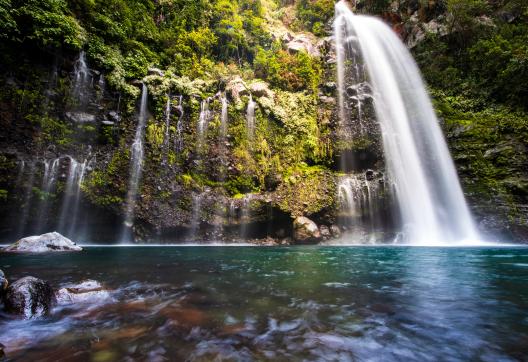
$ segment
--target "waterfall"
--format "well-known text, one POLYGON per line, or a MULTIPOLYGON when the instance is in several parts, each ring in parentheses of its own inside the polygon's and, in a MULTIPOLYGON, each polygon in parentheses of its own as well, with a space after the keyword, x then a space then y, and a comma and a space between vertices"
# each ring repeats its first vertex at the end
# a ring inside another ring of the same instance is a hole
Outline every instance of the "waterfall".
POLYGON ((170 139, 170 129, 171 107, 171 102, 170 95, 167 95, 167 101, 165 109, 165 124, 164 145, 164 162, 167 163, 169 149, 170 139))
POLYGON ((182 100, 183 100, 183 96, 179 95, 179 102, 177 107, 175 108, 179 111, 179 116, 176 129, 176 135, 175 148, 177 152, 180 152, 183 148, 183 122, 184 112, 182 100))
POLYGON ((78 59, 75 65, 74 72, 74 76, 72 92, 72 97, 75 102, 75 106, 78 110, 82 111, 86 110, 90 96, 92 82, 93 80, 87 65, 85 52, 81 51, 78 59))
POLYGON ((225 95, 221 98, 222 108, 221 113, 221 117, 220 136, 222 141, 225 141, 226 135, 227 137, 228 116, 228 103, 227 98, 225 95))
POLYGON ((249 100, 247 107, 246 116, 246 122, 247 134, 248 140, 252 141, 254 137, 255 129, 255 110, 256 104, 253 100, 251 94, 249 100))
POLYGON ((55 188, 58 174, 58 170, 60 165, 60 157, 51 161, 45 160, 44 163, 44 173, 41 186, 41 192, 42 190, 41 198, 39 203, 37 220, 36 229, 36 233, 42 233, 45 224, 47 219, 47 215, 49 210, 51 201, 50 198, 51 194, 55 188))
POLYGON ((84 179, 88 161, 87 159, 81 163, 70 156, 64 156, 69 160, 69 164, 63 193, 62 202, 60 209, 60 215, 57 230, 62 233, 71 237, 75 235, 81 195, 81 186, 84 179))
POLYGON ((123 233, 121 239, 122 243, 130 241, 131 235, 130 230, 134 223, 135 210, 136 202, 142 171, 144 152, 143 144, 144 132, 147 120, 147 112, 148 90, 146 84, 143 84, 138 121, 134 140, 131 146, 130 153, 130 157, 131 161, 130 165, 129 184, 126 201, 125 218, 123 233))
POLYGON ((343 124, 343 117, 347 117, 346 106, 348 98, 346 87, 367 79, 372 89, 376 117, 380 127, 388 176, 394 184, 398 203, 407 240, 412 243, 425 245, 461 242, 465 240, 476 240, 477 234, 457 176, 455 168, 418 69, 409 52, 394 32, 381 21, 371 17, 354 15, 343 0, 336 3, 336 15, 334 23, 338 68, 339 113, 343 124), (358 79, 351 68, 358 59, 362 59, 366 72, 358 79))
POLYGON ((381 194, 384 189, 385 180, 382 178, 369 177, 369 173, 365 174, 343 176, 338 184, 338 199, 340 206, 340 216, 346 218, 346 226, 356 229, 372 233, 373 232, 380 231, 381 223, 380 205, 382 202, 381 194))
POLYGON ((251 203, 253 199, 253 194, 246 194, 243 199, 240 214, 240 237, 247 240, 250 229, 251 209, 251 203))
POLYGON ((26 228, 26 224, 28 220, 29 216, 32 196, 33 188, 34 180, 35 182, 36 163, 32 161, 29 165, 29 175, 27 179, 26 186, 23 195, 22 212, 20 216, 20 220, 16 236, 19 237, 23 236, 26 228))
POLYGON ((191 221, 190 240, 196 240, 198 236, 197 234, 201 223, 201 217, 202 203, 204 195, 202 194, 193 194, 192 199, 192 217, 191 221))
POLYGON ((210 118, 210 109, 209 111, 210 97, 201 102, 200 112, 197 129, 198 133, 197 142, 197 148, 198 152, 202 152, 203 150, 205 139, 210 118))

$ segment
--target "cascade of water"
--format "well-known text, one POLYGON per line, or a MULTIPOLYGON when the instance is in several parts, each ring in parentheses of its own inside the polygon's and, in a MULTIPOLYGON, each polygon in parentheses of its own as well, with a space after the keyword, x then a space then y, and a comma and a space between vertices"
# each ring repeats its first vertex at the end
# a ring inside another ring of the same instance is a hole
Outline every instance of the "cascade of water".
POLYGON ((99 77, 98 84, 99 93, 98 91, 97 101, 99 102, 103 99, 106 87, 106 84, 103 73, 99 77))
POLYGON ((240 217, 240 237, 247 240, 249 232, 249 227, 251 215, 251 203, 253 199, 254 195, 252 194, 246 194, 243 199, 241 208, 240 217))
POLYGON ((190 240, 196 240, 198 236, 197 234, 201 221, 201 212, 202 208, 203 194, 193 194, 192 199, 192 216, 191 223, 190 240))
POLYGON ((204 144, 208 126, 211 115, 209 108, 210 103, 211 99, 207 98, 201 102, 201 108, 198 123, 198 129, 197 149, 199 152, 203 151, 204 144))
POLYGON ((338 185, 338 198, 342 212, 341 215, 346 217, 350 226, 362 228, 367 231, 372 232, 376 231, 380 225, 379 205, 381 201, 380 194, 385 184, 385 180, 378 178, 373 178, 369 179, 363 174, 359 175, 350 175, 342 177, 338 185))
POLYGON ((171 100, 170 95, 167 95, 167 101, 165 109, 165 124, 164 145, 164 162, 166 163, 167 161, 169 149, 170 139, 170 130, 171 108, 171 100))
POLYGON ((87 107, 90 96, 91 87, 93 80, 86 62, 86 56, 84 51, 81 51, 78 59, 75 65, 74 72, 74 78, 72 90, 72 97, 75 102, 75 108, 83 112, 87 107))
POLYGON ((69 230, 69 235, 75 235, 78 217, 80 200, 81 196, 81 187, 85 177, 86 170, 88 163, 87 158, 83 163, 78 165, 75 169, 76 173, 76 178, 75 187, 73 191, 73 204, 71 216, 71 220, 69 230))
POLYGON ((228 116, 228 101, 226 96, 224 95, 221 99, 222 105, 221 116, 220 137, 224 142, 227 136, 228 116))
POLYGON ((183 100, 183 96, 179 95, 179 103, 177 107, 178 113, 179 111, 179 116, 176 129, 177 134, 176 135, 175 147, 177 152, 180 152, 183 148, 183 119, 184 115, 183 100))
POLYGON ((143 144, 144 132, 147 120, 147 113, 148 91, 146 84, 143 84, 138 121, 134 140, 130 150, 131 158, 129 181, 129 184, 126 201, 125 218, 123 233, 121 239, 123 243, 130 241, 131 235, 131 228, 134 222, 135 210, 136 202, 142 171, 144 153, 143 144))
POLYGON ((423 244, 455 243, 464 240, 476 240, 477 234, 456 173, 454 165, 417 67, 409 52, 393 31, 381 21, 371 17, 354 15, 343 0, 336 3, 336 13, 334 25, 338 67, 338 82, 340 117, 348 117, 345 108, 347 84, 351 81, 357 84, 357 80, 351 74, 350 65, 357 55, 362 57, 366 70, 366 76, 372 88, 376 118, 381 129, 385 160, 389 178, 394 182, 401 215, 409 242, 423 244))
POLYGON ((70 218, 72 212, 72 208, 71 204, 75 194, 77 182, 78 170, 80 164, 73 157, 67 156, 69 160, 69 166, 65 186, 64 188, 60 214, 59 223, 56 229, 61 232, 65 232, 68 228, 66 223, 71 223, 72 220, 70 218))
POLYGON ((255 129, 255 110, 256 104, 253 100, 251 94, 249 100, 247 107, 246 114, 246 120, 247 136, 250 141, 252 141, 254 137, 255 129))
POLYGON ((60 157, 56 158, 51 161, 45 160, 44 165, 45 168, 41 186, 41 190, 42 192, 39 204, 38 211, 37 221, 35 229, 37 233, 42 233, 44 225, 46 222, 47 215, 49 210, 51 201, 50 197, 56 185, 57 178, 58 174, 58 170, 60 165, 60 157))
POLYGON ((36 163, 34 162, 30 162, 29 167, 29 174, 23 196, 22 211, 16 237, 20 237, 23 236, 26 228, 26 224, 28 220, 31 203, 33 189, 34 179, 35 181, 36 163))

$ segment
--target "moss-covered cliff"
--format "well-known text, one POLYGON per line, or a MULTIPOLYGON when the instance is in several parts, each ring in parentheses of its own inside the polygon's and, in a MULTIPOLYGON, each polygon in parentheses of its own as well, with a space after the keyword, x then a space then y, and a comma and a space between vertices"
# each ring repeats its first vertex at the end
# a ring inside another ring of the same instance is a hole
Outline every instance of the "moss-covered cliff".
MULTIPOLYGON (((222 0, 107 1, 89 0, 1 0, 0 5, 0 53, 2 88, 0 96, 0 166, 1 238, 6 241, 21 234, 59 227, 75 229, 78 237, 96 241, 114 240, 120 231, 125 208, 132 144, 136 130, 141 83, 148 85, 148 117, 145 131, 143 171, 137 201, 134 230, 137 240, 156 240, 259 238, 289 239, 293 217, 307 216, 329 229, 337 222, 339 205, 337 185, 342 174, 341 159, 354 156, 357 168, 344 171, 360 173, 383 167, 378 143, 369 137, 352 139, 340 133, 336 113, 335 60, 330 36, 334 1, 222 0), (247 104, 255 101, 254 132, 248 132, 247 104), (200 134, 198 124, 205 101, 208 108, 206 133, 200 134), (223 99, 227 100, 227 123, 222 123, 223 99), (89 69, 88 74, 79 72, 84 55, 89 69), (80 213, 69 204, 81 199, 80 213), (74 165, 77 179, 68 180, 74 165), (79 192, 72 188, 71 182, 79 182, 79 192)), ((466 2, 435 2, 425 5, 408 1, 393 5, 386 2, 357 2, 357 11, 382 15, 412 47, 430 85, 473 210, 486 230, 518 239, 527 233, 526 114, 525 93, 527 64, 523 63, 526 8, 509 5, 488 4, 483 10, 466 2), (501 20, 506 7, 510 6, 513 20, 501 20), (500 56, 503 61, 487 64, 480 59, 500 56), (493 30, 482 25, 484 15, 494 23, 493 30), (485 45, 481 31, 493 36, 485 45)))

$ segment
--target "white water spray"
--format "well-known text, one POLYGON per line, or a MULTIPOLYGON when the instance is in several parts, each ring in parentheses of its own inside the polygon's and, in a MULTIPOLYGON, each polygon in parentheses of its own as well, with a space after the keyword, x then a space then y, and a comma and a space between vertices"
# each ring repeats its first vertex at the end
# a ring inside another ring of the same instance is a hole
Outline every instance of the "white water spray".
POLYGON ((249 100, 247 107, 246 116, 246 124, 248 140, 252 141, 254 139, 255 127, 255 112, 256 104, 253 100, 251 94, 249 100))
POLYGON ((338 69, 339 115, 346 118, 347 87, 363 80, 356 77, 350 67, 358 58, 363 60, 366 70, 364 76, 372 87, 376 116, 381 130, 387 170, 390 178, 394 183, 408 242, 423 245, 454 243, 477 239, 477 234, 456 173, 454 165, 417 67, 409 52, 393 31, 381 21, 371 17, 354 15, 343 0, 336 4, 336 14, 334 26, 337 54, 338 69))
POLYGON ((135 210, 136 202, 142 171, 144 152, 143 140, 144 136, 144 132, 147 120, 147 111, 148 91, 147 86, 143 83, 138 122, 134 140, 130 150, 131 154, 131 160, 129 180, 129 185, 126 202, 125 219, 123 234, 121 238, 122 243, 130 241, 131 235, 130 230, 134 223, 135 210))

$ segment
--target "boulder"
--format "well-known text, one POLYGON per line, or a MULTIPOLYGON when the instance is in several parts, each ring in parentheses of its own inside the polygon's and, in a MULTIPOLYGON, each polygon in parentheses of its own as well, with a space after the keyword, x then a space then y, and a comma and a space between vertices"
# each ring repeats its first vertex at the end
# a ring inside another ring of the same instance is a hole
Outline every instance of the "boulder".
POLYGON ((73 123, 94 123, 96 120, 96 115, 85 112, 66 112, 65 114, 67 119, 73 123))
POLYGON ((324 240, 329 240, 332 236, 332 235, 328 226, 324 225, 323 224, 320 228, 321 235, 324 240))
POLYGON ((314 43, 310 37, 305 34, 298 34, 289 41, 285 40, 287 41, 286 46, 287 50, 291 53, 295 53, 303 51, 307 53, 313 57, 320 57, 321 54, 318 48, 314 43))
POLYGON ((331 225, 330 227, 330 231, 333 237, 335 238, 339 238, 341 235, 341 229, 336 225, 331 225))
POLYGON ((251 94, 257 97, 263 97, 272 98, 274 97, 274 93, 273 91, 269 89, 269 85, 267 83, 260 81, 256 81, 258 82, 255 82, 250 85, 251 94))
POLYGON ((94 280, 85 280, 80 283, 68 285, 58 290, 55 294, 56 301, 60 305, 69 304, 90 303, 90 304, 109 300, 111 297, 109 291, 102 285, 98 282, 94 280))
POLYGON ((22 316, 27 319, 39 317, 48 314, 54 301, 54 295, 53 290, 47 282, 34 277, 29 276, 18 280, 9 286, 7 289, 4 300, 4 304, 6 312, 22 316))
POLYGON ((3 249, 4 252, 30 252, 34 253, 60 251, 79 251, 84 250, 69 239, 56 232, 52 232, 37 236, 33 236, 24 238, 9 246, 3 249))
POLYGON ((152 67, 148 69, 148 75, 153 75, 161 77, 164 77, 164 73, 161 69, 153 67, 152 67))
POLYGON ((248 95, 249 95, 249 91, 248 88, 243 80, 240 76, 236 76, 229 81, 226 86, 226 91, 235 102, 239 101, 241 96, 248 95))
POLYGON ((321 233, 317 225, 313 221, 306 217, 297 217, 294 221, 293 225, 294 231, 294 238, 297 242, 302 243, 318 243, 321 239, 321 233))
POLYGON ((8 285, 8 281, 3 271, 1 269, 0 272, 0 297, 1 297, 6 289, 7 289, 8 285))

